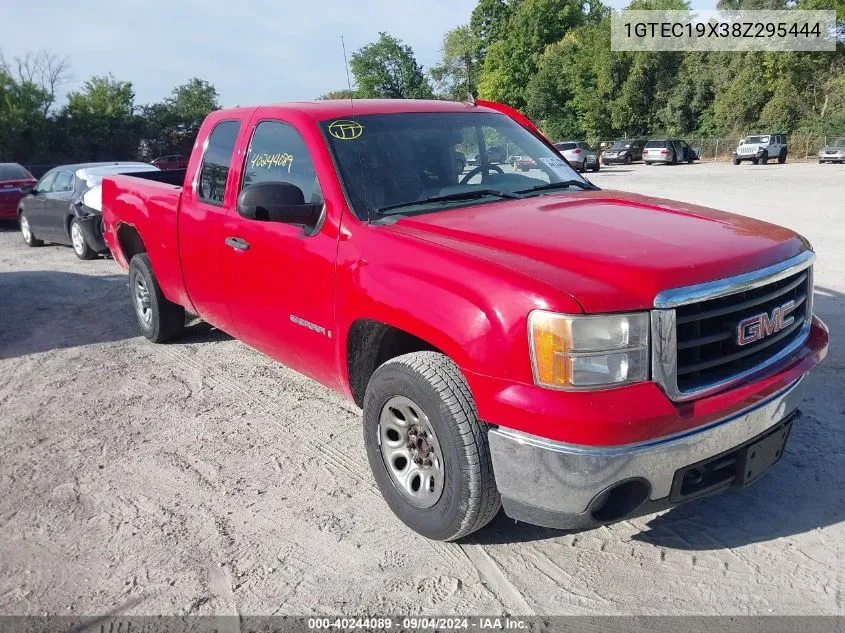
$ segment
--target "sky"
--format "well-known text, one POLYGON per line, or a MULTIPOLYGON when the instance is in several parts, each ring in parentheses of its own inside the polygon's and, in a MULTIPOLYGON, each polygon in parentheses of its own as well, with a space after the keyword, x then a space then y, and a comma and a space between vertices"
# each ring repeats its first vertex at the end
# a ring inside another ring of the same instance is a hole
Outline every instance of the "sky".
MULTIPOLYGON (((263 0, 40 0, 30 2, 8 0, 0 13, 0 50, 8 59, 45 48, 69 60, 73 78, 62 91, 74 90, 89 77, 111 73, 118 79, 133 82, 137 105, 155 102, 168 96, 172 88, 196 76, 211 82, 218 89, 221 105, 228 106, 313 99, 326 92, 348 86, 340 37, 344 36, 347 54, 377 39, 381 30, 396 36, 412 47, 420 64, 427 69, 439 61, 444 32, 467 22, 477 0, 285 0, 278 2, 263 0)), ((695 0, 695 8, 712 8, 713 0, 695 0)), ((627 4, 627 0, 612 0, 606 4, 618 8, 627 4)))

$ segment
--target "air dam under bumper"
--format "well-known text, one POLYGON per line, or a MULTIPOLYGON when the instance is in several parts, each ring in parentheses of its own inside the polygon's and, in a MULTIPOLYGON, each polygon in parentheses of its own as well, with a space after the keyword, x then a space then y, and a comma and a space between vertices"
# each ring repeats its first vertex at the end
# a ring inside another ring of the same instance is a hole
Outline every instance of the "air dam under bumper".
POLYGON ((566 444, 503 428, 492 429, 488 434, 495 476, 506 514, 512 518, 541 526, 563 529, 583 529, 661 510, 681 502, 723 490, 731 484, 715 485, 687 498, 678 498, 676 476, 679 470, 717 456, 716 466, 724 459, 738 459, 731 451, 766 437, 776 431, 786 437, 801 400, 802 377, 761 403, 732 416, 686 433, 626 446, 596 447, 566 444), (607 502, 610 490, 615 490, 612 504, 607 502))

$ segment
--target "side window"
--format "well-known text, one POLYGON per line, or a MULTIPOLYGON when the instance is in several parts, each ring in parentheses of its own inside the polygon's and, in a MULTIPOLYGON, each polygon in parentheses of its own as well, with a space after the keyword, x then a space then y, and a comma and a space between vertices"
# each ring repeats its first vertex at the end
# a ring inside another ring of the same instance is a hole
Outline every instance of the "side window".
POLYGON ((297 130, 288 124, 278 121, 262 121, 256 126, 251 139, 244 166, 242 188, 261 182, 286 182, 299 187, 302 191, 306 202, 320 203, 322 199, 314 166, 303 139, 297 130))
POLYGON ((73 173, 69 171, 62 171, 57 174, 53 188, 53 192, 63 192, 72 191, 73 187, 73 173))
POLYGON ((240 126, 240 121, 222 121, 215 126, 209 138, 200 172, 198 186, 198 196, 199 200, 218 206, 222 205, 224 197, 229 168, 240 126))
POLYGON ((54 173, 49 174, 42 178, 39 182, 36 187, 36 191, 39 193, 45 193, 51 191, 54 181, 55 181, 57 172, 52 172, 54 173))

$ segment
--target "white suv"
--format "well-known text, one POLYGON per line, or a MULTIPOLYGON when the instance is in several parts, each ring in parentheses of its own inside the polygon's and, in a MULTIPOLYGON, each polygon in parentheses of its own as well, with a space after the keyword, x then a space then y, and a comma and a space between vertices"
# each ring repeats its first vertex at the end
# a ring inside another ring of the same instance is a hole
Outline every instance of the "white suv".
POLYGON ((750 136, 741 140, 735 152, 733 159, 733 165, 739 165, 741 161, 749 160, 754 164, 766 164, 770 158, 777 158, 779 163, 785 163, 788 149, 785 135, 781 134, 769 134, 767 135, 750 136))

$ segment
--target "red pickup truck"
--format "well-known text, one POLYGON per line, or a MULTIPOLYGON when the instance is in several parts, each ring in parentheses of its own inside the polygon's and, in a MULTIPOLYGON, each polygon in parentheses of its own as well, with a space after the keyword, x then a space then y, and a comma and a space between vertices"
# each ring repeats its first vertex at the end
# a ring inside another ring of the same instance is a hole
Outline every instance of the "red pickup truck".
POLYGON ((203 123, 186 170, 105 178, 103 185, 104 235, 117 262, 129 272, 130 293, 142 334, 156 343, 179 335, 187 311, 346 396, 363 408, 363 437, 374 478, 390 508, 411 528, 432 539, 454 540, 484 526, 501 508, 513 519, 556 528, 579 529, 616 521, 754 482, 778 460, 798 415, 802 378, 827 352, 828 330, 812 313, 814 253, 806 240, 784 227, 692 205, 599 189, 577 174, 529 120, 507 106, 486 102, 355 100, 240 108, 213 112, 203 123), (502 147, 535 163, 527 173, 489 160, 488 147, 502 147), (478 163, 461 169, 455 163, 459 155, 478 155, 478 163))

